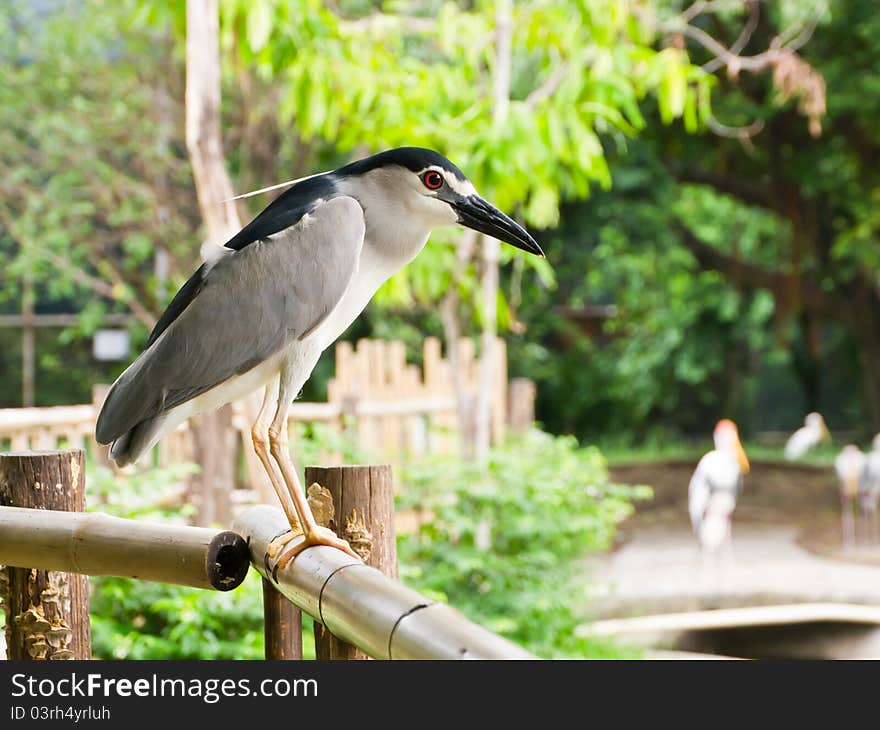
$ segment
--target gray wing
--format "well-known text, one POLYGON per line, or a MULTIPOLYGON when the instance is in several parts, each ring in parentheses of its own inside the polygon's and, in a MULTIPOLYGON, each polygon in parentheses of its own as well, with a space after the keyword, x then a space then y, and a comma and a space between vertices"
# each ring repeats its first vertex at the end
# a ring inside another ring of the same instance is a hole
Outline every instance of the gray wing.
POLYGON ((120 437, 144 420, 156 417, 264 361, 296 339, 301 339, 321 324, 340 301, 355 274, 364 236, 363 210, 355 199, 343 196, 326 201, 294 225, 256 243, 223 255, 205 274, 198 293, 148 349, 119 377, 108 395, 97 422, 96 437, 99 443, 108 443, 120 437))

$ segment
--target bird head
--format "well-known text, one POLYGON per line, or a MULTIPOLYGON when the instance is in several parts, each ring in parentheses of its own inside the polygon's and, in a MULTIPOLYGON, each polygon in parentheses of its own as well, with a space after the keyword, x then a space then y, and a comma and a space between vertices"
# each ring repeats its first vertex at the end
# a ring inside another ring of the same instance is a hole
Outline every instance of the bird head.
POLYGON ((807 413, 805 420, 805 425, 811 429, 819 432, 822 440, 831 440, 831 436, 824 419, 820 413, 816 412, 807 413))
POLYGON ((716 449, 727 452, 734 456, 743 474, 749 473, 750 468, 750 464, 740 441, 736 424, 731 419, 722 419, 716 425, 713 436, 716 449))
POLYGON ((341 189, 362 201, 369 217, 371 207, 386 210, 388 216, 404 216, 408 222, 426 230, 441 226, 458 224, 493 237, 522 250, 543 257, 543 250, 524 228, 481 197, 472 184, 456 165, 438 153, 428 149, 413 147, 404 147, 386 151, 352 163, 334 171, 333 175, 341 189))

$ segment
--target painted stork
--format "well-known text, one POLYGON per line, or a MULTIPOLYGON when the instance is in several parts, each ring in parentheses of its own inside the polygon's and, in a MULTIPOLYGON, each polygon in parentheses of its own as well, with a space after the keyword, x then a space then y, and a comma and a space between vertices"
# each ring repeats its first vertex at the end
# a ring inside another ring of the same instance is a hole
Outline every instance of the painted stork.
POLYGON ((867 457, 858 447, 852 444, 847 444, 835 459, 835 468, 840 484, 841 514, 841 528, 844 547, 854 547, 856 538, 853 510, 854 502, 865 479, 865 470, 867 462, 867 457))
POLYGON ((823 440, 830 440, 830 433, 821 414, 812 411, 805 417, 805 425, 794 432, 788 440, 785 447, 785 458, 790 461, 795 461, 801 457, 823 440))
POLYGON ((731 521, 737 497, 742 488, 744 474, 748 473, 750 466, 740 441, 735 423, 728 419, 723 419, 716 425, 713 435, 715 448, 701 458, 690 481, 688 494, 689 510, 692 526, 704 556, 717 553, 721 548, 731 544, 731 521))

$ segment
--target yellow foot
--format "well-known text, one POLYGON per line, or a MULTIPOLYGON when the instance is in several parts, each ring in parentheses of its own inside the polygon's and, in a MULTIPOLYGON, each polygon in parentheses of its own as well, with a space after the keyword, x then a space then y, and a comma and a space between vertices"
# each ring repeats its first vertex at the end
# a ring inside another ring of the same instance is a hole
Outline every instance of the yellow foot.
POLYGON ((267 547, 267 557, 271 559, 275 558, 284 546, 288 545, 292 541, 302 536, 303 532, 299 525, 292 525, 290 530, 272 540, 267 547))
POLYGON ((277 570, 285 568, 300 552, 309 547, 321 545, 337 548, 361 562, 360 556, 353 550, 348 542, 338 536, 328 528, 316 525, 310 534, 306 534, 304 539, 286 550, 279 558, 272 574, 277 575, 277 570))

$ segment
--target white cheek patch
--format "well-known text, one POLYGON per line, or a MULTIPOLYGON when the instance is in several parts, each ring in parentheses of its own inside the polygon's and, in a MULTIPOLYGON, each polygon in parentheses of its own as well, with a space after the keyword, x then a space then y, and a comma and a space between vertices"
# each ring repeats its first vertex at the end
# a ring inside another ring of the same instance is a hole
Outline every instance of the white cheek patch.
POLYGON ((463 196, 467 196, 478 195, 476 190, 470 181, 464 180, 465 181, 460 180, 454 175, 446 176, 446 181, 450 188, 451 188, 457 193, 463 196))

